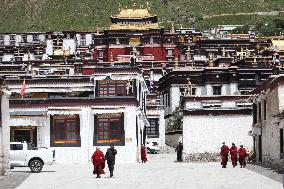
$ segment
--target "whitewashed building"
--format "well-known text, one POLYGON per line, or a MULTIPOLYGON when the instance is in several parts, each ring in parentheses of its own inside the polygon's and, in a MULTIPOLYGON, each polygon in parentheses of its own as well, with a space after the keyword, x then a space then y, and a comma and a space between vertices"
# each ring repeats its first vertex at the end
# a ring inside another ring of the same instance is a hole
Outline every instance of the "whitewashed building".
POLYGON ((145 127, 145 132, 147 140, 147 142, 157 142, 161 150, 162 149, 165 147, 165 127, 164 110, 162 105, 160 105, 156 95, 147 95, 147 99, 146 106, 147 110, 146 114, 149 122, 149 126, 147 127, 145 127))
MULTIPOLYGON (((26 91, 26 98, 20 99, 15 95, 10 101, 10 116, 11 140, 18 141, 24 140, 35 143, 39 146, 49 147, 56 150, 56 161, 59 163, 77 163, 88 162, 96 147, 99 145, 104 153, 111 143, 114 143, 118 151, 117 162, 134 162, 138 160, 141 143, 144 143, 144 127, 149 124, 146 117, 146 95, 148 91, 146 84, 138 68, 122 67, 114 69, 94 67, 92 76, 75 76, 38 78, 26 79, 27 88, 26 91)), ((6 81, 13 92, 17 93, 20 89, 22 80, 8 79, 6 81)))
POLYGON ((176 146, 179 141, 182 141, 184 145, 184 153, 194 160, 196 155, 205 154, 210 155, 214 154, 219 156, 219 153, 222 142, 229 144, 233 142, 237 145, 243 144, 248 150, 252 150, 253 143, 251 139, 248 135, 252 121, 252 112, 251 103, 246 103, 249 96, 239 95, 238 82, 238 72, 237 67, 232 66, 230 67, 215 67, 193 68, 184 68, 176 69, 169 73, 160 80, 161 101, 165 108, 166 127, 170 129, 166 135, 166 139, 172 146, 176 146), (181 125, 176 128, 171 125, 173 120, 177 118, 176 110, 181 120, 181 125), (179 136, 182 132, 182 137, 179 136))
POLYGON ((284 137, 283 133, 284 125, 284 99, 283 101, 284 93, 284 78, 283 74, 278 76, 272 76, 262 85, 255 89, 252 93, 253 94, 251 98, 254 103, 253 106, 253 114, 254 116, 251 134, 254 140, 254 144, 255 150, 256 160, 265 164, 277 164, 283 167, 284 153, 284 137))

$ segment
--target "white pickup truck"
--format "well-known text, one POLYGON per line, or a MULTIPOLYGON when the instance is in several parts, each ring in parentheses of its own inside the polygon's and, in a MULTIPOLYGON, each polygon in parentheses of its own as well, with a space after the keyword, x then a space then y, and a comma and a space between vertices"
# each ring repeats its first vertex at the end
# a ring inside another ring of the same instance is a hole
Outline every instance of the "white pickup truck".
POLYGON ((39 148, 33 147, 30 143, 22 142, 11 142, 10 145, 10 165, 12 169, 15 167, 30 167, 31 172, 37 173, 41 171, 43 167, 43 165, 50 165, 54 163, 55 161, 55 150, 51 150, 46 148, 39 148))

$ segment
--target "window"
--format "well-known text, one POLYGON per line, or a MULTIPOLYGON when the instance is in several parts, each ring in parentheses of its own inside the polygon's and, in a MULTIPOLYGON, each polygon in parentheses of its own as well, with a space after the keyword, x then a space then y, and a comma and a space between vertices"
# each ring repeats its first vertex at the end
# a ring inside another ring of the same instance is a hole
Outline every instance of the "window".
POLYGON ((159 119, 157 118, 149 118, 148 121, 149 119, 150 126, 146 127, 146 135, 150 138, 155 138, 159 137, 159 119))
POLYGON ((151 36, 150 40, 150 44, 153 44, 153 38, 151 36))
POLYGON ((173 49, 167 49, 167 56, 173 56, 173 49))
POLYGON ((23 33, 21 42, 26 43, 27 41, 27 36, 28 35, 24 34, 23 33))
POLYGON ((104 114, 94 115, 95 119, 94 121, 95 125, 94 132, 95 130, 94 137, 94 145, 108 145, 111 143, 113 143, 117 145, 123 145, 125 144, 124 135, 124 118, 123 113, 111 114, 104 114))
POLYGON ((263 102, 263 107, 264 111, 263 109, 264 115, 263 119, 266 120, 266 108, 267 104, 265 99, 263 102))
POLYGON ((167 103, 169 107, 171 105, 171 101, 170 90, 167 94, 167 103))
POLYGON ((221 86, 213 86, 213 95, 221 95, 221 86))
POLYGON ((283 129, 280 129, 280 157, 282 160, 284 151, 283 146, 284 143, 283 138, 283 129))
POLYGON ((22 57, 15 57, 15 61, 17 62, 21 62, 22 61, 22 57))
POLYGON ((15 45, 15 41, 16 35, 10 35, 10 45, 15 45))
POLYGON ((23 144, 10 144, 10 150, 23 150, 23 144))
POLYGON ((37 34, 33 34, 33 41, 39 41, 39 35, 37 34))
POLYGON ((98 56, 98 58, 104 58, 104 52, 103 51, 99 51, 98 56))
POLYGON ((256 124, 257 122, 257 105, 255 102, 253 105, 253 124, 256 124))
MULTIPOLYGON (((98 87, 99 91, 98 92, 98 96, 126 96, 127 94, 127 81, 114 81, 106 80, 104 81, 99 81, 98 83, 98 87)), ((128 89, 129 94, 131 92, 133 91, 130 89, 128 89)))
POLYGON ((4 34, 0 34, 0 45, 4 45, 4 34))
POLYGON ((192 87, 191 90, 191 95, 196 95, 196 88, 192 87))
POLYGON ((261 106, 261 102, 258 102, 258 122, 261 122, 262 120, 262 114, 261 110, 262 110, 261 106))
POLYGON ((80 141, 80 125, 79 116, 77 115, 56 115, 51 117, 51 147, 77 147, 81 146, 80 141))
POLYGON ((85 34, 81 34, 80 46, 86 46, 86 35, 85 34))

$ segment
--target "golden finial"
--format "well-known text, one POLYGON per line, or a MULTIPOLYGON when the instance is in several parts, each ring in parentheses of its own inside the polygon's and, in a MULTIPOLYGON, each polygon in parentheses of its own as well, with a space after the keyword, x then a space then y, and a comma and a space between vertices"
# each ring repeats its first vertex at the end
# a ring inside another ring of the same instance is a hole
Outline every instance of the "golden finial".
POLYGON ((178 58, 175 58, 175 68, 178 68, 178 58))
POLYGON ((99 27, 96 27, 96 34, 99 35, 99 27))
POLYGON ((119 3, 119 5, 118 10, 121 11, 122 10, 121 5, 121 3, 119 3))
POLYGON ((110 62, 113 62, 113 53, 111 51, 110 56, 110 62))
POLYGON ((150 10, 149 2, 147 0, 146 5, 147 9, 150 10))
POLYGON ((225 57, 225 53, 226 53, 224 46, 222 49, 222 57, 225 57))
POLYGON ((174 23, 172 23, 171 32, 171 33, 175 33, 174 23))

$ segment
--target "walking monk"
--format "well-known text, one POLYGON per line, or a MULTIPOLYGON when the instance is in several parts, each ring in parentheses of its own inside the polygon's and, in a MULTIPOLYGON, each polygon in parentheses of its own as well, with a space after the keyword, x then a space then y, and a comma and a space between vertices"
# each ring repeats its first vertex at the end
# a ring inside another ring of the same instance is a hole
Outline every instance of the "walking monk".
POLYGON ((230 151, 231 159, 233 167, 237 166, 238 152, 238 150, 234 143, 232 143, 232 145, 230 149, 229 148, 230 151))
POLYGON ((117 151, 114 147, 114 145, 112 142, 110 145, 110 148, 108 148, 106 153, 105 158, 106 158, 110 173, 110 177, 113 177, 113 174, 115 162, 115 157, 117 153, 117 151))
POLYGON ((226 168, 228 160, 229 148, 229 147, 225 145, 225 142, 221 143, 224 145, 221 147, 221 154, 220 152, 221 156, 221 160, 222 158, 221 162, 222 168, 226 168))
POLYGON ((145 146, 143 145, 145 144, 142 144, 141 149, 141 157, 142 163, 146 163, 147 159, 147 151, 145 146))
POLYGON ((104 170, 105 164, 105 159, 104 155, 102 151, 101 152, 99 147, 96 147, 96 150, 92 156, 91 160, 94 166, 93 174, 97 174, 97 179, 98 177, 99 179, 101 174, 105 174, 104 170))
POLYGON ((241 166, 240 168, 245 168, 246 164, 246 160, 245 159, 247 155, 245 147, 244 149, 242 144, 241 146, 240 144, 239 155, 239 162, 241 166))

